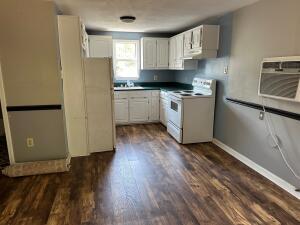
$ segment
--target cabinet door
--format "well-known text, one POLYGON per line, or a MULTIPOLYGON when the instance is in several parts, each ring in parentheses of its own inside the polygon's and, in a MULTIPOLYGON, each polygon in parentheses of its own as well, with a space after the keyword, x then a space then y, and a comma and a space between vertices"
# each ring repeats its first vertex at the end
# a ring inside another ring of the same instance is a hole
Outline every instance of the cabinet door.
POLYGON ((92 35, 90 35, 89 38, 90 43, 89 44, 89 51, 90 57, 101 57, 99 58, 108 57, 112 57, 112 37, 110 36, 92 35))
POLYGON ((146 38, 142 40, 143 45, 142 50, 142 69, 155 69, 156 67, 156 59, 157 53, 156 39, 151 38, 147 39, 146 38))
POLYGON ((183 59, 182 61, 183 53, 183 47, 184 45, 183 40, 183 36, 182 34, 177 36, 176 37, 176 49, 175 64, 175 68, 178 69, 182 69, 183 67, 183 59))
POLYGON ((192 47, 191 43, 192 39, 192 33, 193 32, 189 31, 185 33, 184 34, 184 56, 186 56, 190 55, 191 47, 192 47))
POLYGON ((127 99, 116 99, 114 100, 115 110, 115 120, 117 124, 124 123, 128 123, 129 121, 128 101, 127 99))
POLYGON ((170 37, 169 50, 169 69, 174 69, 175 65, 176 53, 176 39, 177 38, 173 37, 171 39, 170 37))
POLYGON ((167 126, 168 119, 167 110, 168 110, 167 107, 168 103, 166 99, 162 99, 161 97, 160 102, 160 121, 163 125, 167 126))
POLYGON ((169 57, 169 39, 157 39, 157 68, 162 69, 168 69, 169 57))
POLYGON ((196 49, 201 47, 202 43, 201 45, 202 35, 202 28, 201 26, 196 28, 192 31, 192 49, 196 49))
POLYGON ((165 115, 164 111, 165 111, 164 105, 162 100, 161 98, 160 105, 160 122, 164 125, 166 125, 165 120, 165 115))
POLYGON ((149 111, 150 113, 150 120, 153 121, 159 121, 159 97, 152 97, 151 100, 151 104, 149 105, 150 107, 149 111))
POLYGON ((130 122, 144 122, 149 120, 149 106, 148 108, 149 103, 149 99, 147 98, 131 98, 129 101, 129 109, 130 113, 129 117, 130 122))

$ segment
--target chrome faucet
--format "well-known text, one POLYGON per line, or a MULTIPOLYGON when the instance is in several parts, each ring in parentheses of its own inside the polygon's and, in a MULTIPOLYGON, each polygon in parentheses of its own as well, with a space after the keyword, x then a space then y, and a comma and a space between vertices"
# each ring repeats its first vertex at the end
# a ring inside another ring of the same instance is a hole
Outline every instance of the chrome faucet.
POLYGON ((127 87, 134 87, 134 83, 132 81, 128 80, 127 81, 127 87))

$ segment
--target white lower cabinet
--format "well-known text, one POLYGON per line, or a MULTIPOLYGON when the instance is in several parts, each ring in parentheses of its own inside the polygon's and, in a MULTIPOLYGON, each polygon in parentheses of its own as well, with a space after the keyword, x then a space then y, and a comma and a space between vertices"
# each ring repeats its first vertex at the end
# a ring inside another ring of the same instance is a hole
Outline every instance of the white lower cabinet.
POLYGON ((163 125, 167 126, 168 120, 168 96, 167 92, 163 91, 161 91, 160 96, 160 105, 159 109, 160 111, 159 116, 159 120, 163 125))
POLYGON ((131 98, 129 101, 129 121, 132 122, 141 122, 148 121, 149 119, 149 112, 148 108, 149 104, 149 99, 145 97, 143 98, 131 98))
POLYGON ((128 99, 115 99, 114 101, 115 107, 114 112, 115 110, 115 120, 117 124, 124 123, 128 123, 129 121, 128 101, 128 99))
POLYGON ((150 120, 153 121, 159 121, 159 106, 160 108, 159 101, 159 97, 152 97, 151 99, 151 103, 149 104, 150 108, 149 110, 150 114, 150 120))
POLYGON ((160 121, 163 125, 167 126, 168 119, 167 118, 167 104, 168 104, 167 100, 161 98, 160 105, 160 121))
POLYGON ((115 91, 115 100, 114 98, 115 106, 115 118, 116 124, 142 123, 145 122, 159 122, 159 96, 160 90, 150 91, 151 90, 145 91, 138 91, 115 91))

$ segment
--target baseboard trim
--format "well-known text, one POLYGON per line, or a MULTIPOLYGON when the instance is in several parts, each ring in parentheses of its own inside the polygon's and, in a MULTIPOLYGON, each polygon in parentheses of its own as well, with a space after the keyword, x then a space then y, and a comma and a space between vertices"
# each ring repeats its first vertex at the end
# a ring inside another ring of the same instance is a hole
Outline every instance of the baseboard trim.
POLYGON ((295 187, 281 178, 262 167, 245 156, 239 153, 235 150, 220 141, 216 139, 213 139, 213 143, 229 154, 243 163, 260 174, 274 183, 292 195, 299 199, 300 199, 300 193, 295 191, 295 187))

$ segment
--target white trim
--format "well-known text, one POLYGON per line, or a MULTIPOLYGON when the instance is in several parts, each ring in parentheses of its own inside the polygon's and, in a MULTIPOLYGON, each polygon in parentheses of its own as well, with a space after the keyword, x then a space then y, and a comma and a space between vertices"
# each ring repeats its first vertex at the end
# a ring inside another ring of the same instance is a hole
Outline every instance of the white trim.
POLYGON ((297 198, 300 199, 300 193, 295 191, 295 187, 292 185, 266 169, 262 167, 245 156, 237 152, 237 151, 226 145, 220 141, 214 138, 213 143, 232 156, 248 166, 249 167, 257 172, 277 185, 297 198))
POLYGON ((16 163, 15 162, 15 161, 13 149, 12 139, 10 130, 9 119, 6 107, 7 107, 4 84, 2 72, 1 67, 1 63, 0 66, 0 94, 2 113, 5 131, 5 136, 6 136, 8 152, 10 163, 11 165, 16 163))
POLYGON ((114 79, 117 80, 138 80, 140 76, 140 42, 139 40, 135 40, 119 39, 113 39, 113 61, 114 79), (115 68, 116 62, 115 64, 116 59, 115 52, 116 52, 115 47, 117 42, 125 42, 132 43, 136 44, 136 51, 137 69, 137 77, 119 77, 116 75, 115 68))

